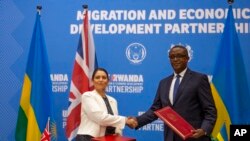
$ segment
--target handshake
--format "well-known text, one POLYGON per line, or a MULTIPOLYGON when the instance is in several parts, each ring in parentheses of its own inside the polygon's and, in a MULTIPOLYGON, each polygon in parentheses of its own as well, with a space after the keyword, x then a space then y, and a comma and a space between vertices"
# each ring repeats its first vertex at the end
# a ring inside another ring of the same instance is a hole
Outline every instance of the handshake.
POLYGON ((126 120, 126 125, 132 129, 136 128, 138 125, 137 119, 134 117, 127 117, 126 120))

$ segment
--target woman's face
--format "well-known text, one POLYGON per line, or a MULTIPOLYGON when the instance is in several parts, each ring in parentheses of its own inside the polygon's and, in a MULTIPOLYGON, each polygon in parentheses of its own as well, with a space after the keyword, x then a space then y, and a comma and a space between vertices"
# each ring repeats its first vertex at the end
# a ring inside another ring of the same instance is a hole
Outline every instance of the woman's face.
POLYGON ((106 86, 107 87, 109 80, 107 75, 104 71, 98 70, 95 74, 93 80, 94 88, 98 91, 105 91, 106 86))

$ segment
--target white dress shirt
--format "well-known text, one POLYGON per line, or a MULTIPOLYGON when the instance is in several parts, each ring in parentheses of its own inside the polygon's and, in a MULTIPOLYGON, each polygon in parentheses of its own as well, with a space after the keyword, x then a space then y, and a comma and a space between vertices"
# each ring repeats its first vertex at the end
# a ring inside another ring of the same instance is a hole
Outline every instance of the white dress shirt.
MULTIPOLYGON (((177 76, 176 78, 177 74, 175 72, 174 75, 170 88, 169 97, 171 104, 173 104, 173 96, 174 86, 177 76)), ((182 79, 187 69, 187 67, 185 70, 178 74, 179 76, 180 74, 180 85, 182 80, 182 79)))

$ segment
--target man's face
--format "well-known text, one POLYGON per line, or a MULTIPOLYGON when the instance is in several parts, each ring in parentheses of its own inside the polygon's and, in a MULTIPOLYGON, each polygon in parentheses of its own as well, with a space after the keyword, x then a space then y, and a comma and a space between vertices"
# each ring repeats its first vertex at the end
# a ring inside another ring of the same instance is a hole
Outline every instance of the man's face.
POLYGON ((188 54, 186 49, 182 47, 175 47, 171 49, 169 53, 169 57, 171 65, 176 73, 178 74, 184 70, 187 66, 187 64, 189 59, 188 54))

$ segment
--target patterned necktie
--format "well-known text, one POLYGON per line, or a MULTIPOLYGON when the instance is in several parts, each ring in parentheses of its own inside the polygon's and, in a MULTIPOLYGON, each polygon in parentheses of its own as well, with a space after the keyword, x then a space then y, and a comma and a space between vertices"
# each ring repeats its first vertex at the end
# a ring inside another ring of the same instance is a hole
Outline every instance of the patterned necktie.
POLYGON ((173 98, 173 104, 176 98, 177 93, 180 82, 180 77, 181 77, 178 73, 176 76, 176 80, 174 85, 173 98))
MULTIPOLYGON (((114 115, 111 107, 107 97, 105 97, 103 98, 107 108, 108 113, 112 115, 114 115)), ((105 135, 115 134, 115 127, 107 126, 106 129, 105 135)))

